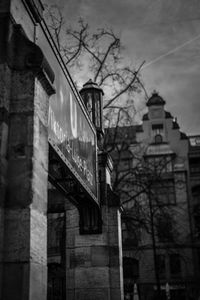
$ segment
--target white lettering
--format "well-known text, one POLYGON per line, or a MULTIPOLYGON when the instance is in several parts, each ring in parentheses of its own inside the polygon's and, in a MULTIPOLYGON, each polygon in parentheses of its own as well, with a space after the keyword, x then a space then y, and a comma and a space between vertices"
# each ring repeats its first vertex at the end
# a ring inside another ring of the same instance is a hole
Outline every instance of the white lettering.
MULTIPOLYGON (((58 140, 59 144, 63 144, 62 146, 68 153, 72 158, 77 167, 80 171, 85 177, 88 182, 92 185, 93 185, 93 176, 88 167, 87 164, 86 160, 82 159, 78 154, 73 146, 73 140, 70 140, 68 136, 64 133, 62 128, 57 120, 56 120, 54 112, 50 106, 49 109, 49 120, 48 118, 49 128, 51 129, 58 140)), ((76 119, 76 125, 74 124, 73 124, 74 126, 72 131, 74 137, 76 136, 77 137, 77 116, 76 103, 72 111, 74 112, 75 118, 72 120, 71 125, 75 122, 73 121, 76 119)))
POLYGON ((75 101, 73 101, 72 95, 70 92, 70 115, 71 127, 72 133, 74 138, 77 138, 77 106, 75 101))

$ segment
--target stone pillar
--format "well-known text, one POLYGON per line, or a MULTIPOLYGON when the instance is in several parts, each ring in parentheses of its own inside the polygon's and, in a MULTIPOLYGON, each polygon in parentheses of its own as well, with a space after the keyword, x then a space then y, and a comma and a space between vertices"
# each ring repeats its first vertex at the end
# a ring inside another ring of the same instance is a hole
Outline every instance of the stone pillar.
POLYGON ((47 219, 46 215, 47 209, 47 189, 48 167, 48 104, 49 96, 53 93, 53 89, 48 78, 48 73, 43 73, 43 64, 44 57, 40 49, 33 43, 27 39, 23 33, 22 29, 19 25, 15 25, 11 28, 10 37, 7 53, 7 60, 11 74, 11 82, 7 88, 10 92, 9 101, 9 116, 8 139, 7 162, 6 191, 4 207, 4 242, 2 298, 4 300, 34 300, 46 300, 47 276, 47 219))
POLYGON ((5 59, 6 55, 5 51, 6 49, 1 45, 6 45, 6 36, 4 32, 8 27, 8 16, 4 13, 9 5, 9 1, 2 1, 0 8, 0 68, 0 300, 2 293, 2 281, 3 259, 3 247, 4 225, 4 208, 6 188, 7 164, 8 160, 7 159, 7 152, 8 130, 8 124, 9 106, 10 90, 11 76, 11 72, 6 63, 5 64, 5 59))
POLYGON ((10 71, 8 67, 4 65, 0 65, 0 298, 1 300, 2 286, 2 281, 3 259, 3 244, 4 234, 4 208, 6 188, 7 166, 8 163, 7 158, 7 152, 8 130, 8 121, 9 103, 9 99, 10 77, 10 71))
MULTIPOLYGON (((122 258, 121 231, 120 213, 117 198, 112 192, 109 185, 105 185, 102 188, 105 192, 107 199, 103 200, 101 209, 103 225, 102 226, 102 234, 88 234, 80 235, 78 226, 79 222, 79 214, 77 209, 73 206, 69 204, 66 215, 67 220, 66 225, 66 253, 67 262, 66 279, 67 295, 69 300, 103 300, 123 300, 122 258)), ((104 167, 105 175, 107 171, 104 167)))

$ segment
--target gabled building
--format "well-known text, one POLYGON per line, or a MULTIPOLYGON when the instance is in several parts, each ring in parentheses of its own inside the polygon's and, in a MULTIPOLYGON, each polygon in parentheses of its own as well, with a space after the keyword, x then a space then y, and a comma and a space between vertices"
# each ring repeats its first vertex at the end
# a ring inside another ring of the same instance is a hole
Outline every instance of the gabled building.
POLYGON ((113 178, 113 185, 120 195, 124 212, 122 217, 123 239, 123 256, 125 299, 133 299, 134 284, 137 285, 138 292, 141 300, 156 299, 197 299, 200 292, 197 276, 199 269, 197 265, 199 252, 197 242, 194 238, 195 221, 196 223, 196 232, 198 236, 199 216, 194 208, 194 203, 199 202, 199 175, 197 162, 199 162, 199 148, 191 144, 189 138, 180 129, 176 119, 165 108, 165 100, 155 91, 146 103, 148 111, 143 117, 142 125, 137 126, 112 128, 107 130, 107 147, 111 152, 114 162, 115 174, 113 178))

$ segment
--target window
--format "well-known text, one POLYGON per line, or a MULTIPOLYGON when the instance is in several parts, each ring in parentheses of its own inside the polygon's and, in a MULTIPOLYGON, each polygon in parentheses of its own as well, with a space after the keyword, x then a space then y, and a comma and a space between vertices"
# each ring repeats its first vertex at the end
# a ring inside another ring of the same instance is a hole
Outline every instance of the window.
POLYGON ((164 180, 161 180, 153 184, 152 188, 152 192, 154 199, 154 205, 171 205, 176 203, 175 192, 174 180, 172 179, 168 179, 164 180))
POLYGON ((161 243, 168 242, 172 242, 174 241, 173 230, 172 221, 170 217, 171 216, 165 215, 163 216, 161 216, 157 217, 157 235, 159 242, 163 242, 161 243))
POLYGON ((166 275, 166 268, 165 259, 165 255, 161 254, 159 255, 157 255, 156 258, 157 269, 160 277, 165 277, 166 275))
POLYGON ((180 275, 181 271, 181 262, 180 255, 178 254, 170 254, 170 273, 173 277, 174 276, 180 275))
POLYGON ((92 120, 92 93, 87 93, 83 96, 84 98, 84 102, 88 112, 91 120, 92 120))
POLYGON ((163 130, 163 124, 152 124, 152 129, 156 134, 160 134, 163 130))
MULTIPOLYGON (((163 124, 152 124, 152 128, 153 136, 155 137, 159 137, 162 138, 163 132, 163 124)), ((155 139, 155 144, 156 142, 156 138, 155 139)))
POLYGON ((65 281, 66 281, 65 277, 65 273, 60 264, 52 263, 50 264, 48 264, 48 276, 47 295, 47 299, 50 300, 59 300, 66 299, 65 291, 66 289, 65 281))
POLYGON ((161 155, 163 156, 159 156, 151 157, 147 158, 148 168, 156 173, 157 175, 162 174, 168 172, 172 172, 172 165, 173 167, 172 157, 169 155, 161 155))
POLYGON ((80 216, 80 232, 81 234, 85 234, 100 233, 101 231, 101 218, 100 220, 98 209, 95 207, 81 206, 83 207, 79 208, 80 216))
POLYGON ((191 175, 196 175, 200 173, 200 158, 198 157, 193 157, 195 158, 190 158, 189 162, 190 166, 190 171, 191 175))
POLYGON ((58 254, 56 255, 61 255, 63 254, 64 246, 64 214, 62 213, 58 214, 48 214, 48 255, 53 255, 58 254))

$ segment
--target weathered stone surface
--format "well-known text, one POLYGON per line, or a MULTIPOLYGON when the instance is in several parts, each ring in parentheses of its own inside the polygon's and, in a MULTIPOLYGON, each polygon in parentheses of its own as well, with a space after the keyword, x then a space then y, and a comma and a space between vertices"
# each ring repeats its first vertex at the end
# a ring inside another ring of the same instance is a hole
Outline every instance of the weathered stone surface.
POLYGON ((92 247, 91 248, 91 258, 92 266, 99 267, 103 267, 110 266, 109 248, 108 246, 94 246, 92 247))
POLYGON ((108 238, 106 234, 104 233, 102 234, 84 235, 79 235, 75 237, 75 246, 77 247, 92 246, 90 245, 98 246, 105 245, 105 247, 108 243, 108 238))
POLYGON ((43 125, 47 127, 48 125, 48 113, 47 115, 49 104, 49 98, 42 85, 38 79, 36 79, 35 82, 35 101, 34 103, 35 107, 35 111, 36 113, 43 125))
MULTIPOLYGON (((110 296, 110 292, 108 288, 104 288, 98 289, 99 288, 95 288, 93 289, 79 289, 76 291, 74 300, 76 299, 79 300, 98 300, 107 299, 111 299, 110 296)), ((113 299, 115 299, 114 297, 113 299)), ((116 299, 118 299, 117 297, 116 299)))
MULTIPOLYGON (((4 237, 4 206, 6 194, 7 178, 7 168, 8 164, 7 159, 8 137, 8 117, 9 103, 10 89, 8 89, 10 82, 10 71, 5 64, 0 64, 0 297, 1 299, 2 291, 3 267, 3 251, 4 245, 3 241, 4 237)), ((2 23, 0 20, 1 27, 0 32, 3 27, 2 25, 5 21, 4 19, 2 23)), ((0 60, 4 58, 1 52, 0 56, 2 56, 0 60)), ((1 36, 1 31, 0 34, 1 36)))
POLYGON ((66 224, 67 228, 68 229, 76 227, 79 223, 79 217, 78 210, 76 209, 68 209, 67 212, 66 224))
POLYGON ((102 208, 103 215, 103 219, 105 222, 103 226, 103 234, 80 235, 79 231, 73 232, 73 225, 77 231, 77 226, 78 216, 76 210, 71 209, 67 211, 67 216, 68 220, 66 226, 67 231, 66 248, 66 258, 67 276, 66 280, 67 284, 67 294, 70 299, 88 299, 101 299, 108 300, 123 299, 122 263, 122 260, 120 260, 121 250, 119 249, 121 240, 119 234, 120 228, 118 210, 115 208, 110 208, 110 214, 108 208, 102 208), (110 215, 112 219, 109 224, 110 215))
POLYGON ((111 288, 110 291, 110 299, 119 300, 124 299, 123 294, 123 287, 122 289, 116 288, 111 288))
POLYGON ((19 300, 31 299, 46 300, 47 278, 47 222, 46 218, 47 206, 47 188, 48 166, 48 133, 47 128, 48 108, 48 98, 44 91, 39 95, 35 96, 35 79, 32 72, 17 72, 13 72, 12 81, 13 87, 10 101, 11 117, 10 115, 8 158, 8 190, 6 199, 4 240, 4 271, 3 280, 4 284, 3 299, 21 299, 19 300), (12 291, 9 290, 8 282, 14 281, 13 276, 17 276, 18 280, 13 285, 12 291), (39 101, 47 102, 42 106, 38 106, 39 101))
POLYGON ((90 267, 92 266, 91 255, 91 251, 92 251, 91 247, 81 247, 79 248, 75 248, 73 254, 70 259, 70 264, 71 268, 84 267, 90 267))
POLYGON ((84 288, 88 289, 91 288, 96 288, 105 287, 109 288, 109 268, 107 267, 91 267, 89 268, 76 268, 75 271, 75 286, 78 288, 84 288))
POLYGON ((5 157, 7 153, 7 148, 8 132, 8 125, 4 122, 2 122, 2 124, 0 120, 0 152, 1 159, 5 158, 5 157))
POLYGON ((1 64, 0 67, 0 108, 3 108, 7 110, 5 111, 9 111, 9 102, 11 89, 9 89, 11 81, 11 73, 7 65, 3 64, 1 64))
POLYGON ((120 289, 120 279, 121 281, 120 275, 119 268, 115 267, 116 268, 110 267, 110 287, 113 289, 120 289))
POLYGON ((30 267, 29 263, 23 263, 17 262, 15 263, 4 263, 4 279, 10 278, 8 279, 10 280, 4 280, 3 285, 3 294, 2 299, 7 300, 15 299, 16 300, 24 300, 29 299, 29 277, 30 267))
POLYGON ((66 286, 67 290, 73 289, 74 291, 75 287, 75 270, 74 268, 72 269, 67 269, 66 276, 66 286))
POLYGON ((35 262, 36 263, 46 265, 47 263, 47 220, 46 215, 45 215, 34 209, 31 209, 30 216, 31 220, 30 221, 30 254, 31 262, 35 262))
POLYGON ((20 262, 29 261, 30 257, 29 251, 30 249, 30 209, 15 209, 14 210, 8 209, 5 210, 5 221, 6 227, 5 225, 4 240, 4 250, 5 248, 4 257, 4 261, 9 262, 20 262))
POLYGON ((30 293, 29 299, 34 300, 45 300, 47 299, 46 294, 47 296, 47 267, 45 262, 45 264, 36 262, 31 262, 30 267, 30 293))

